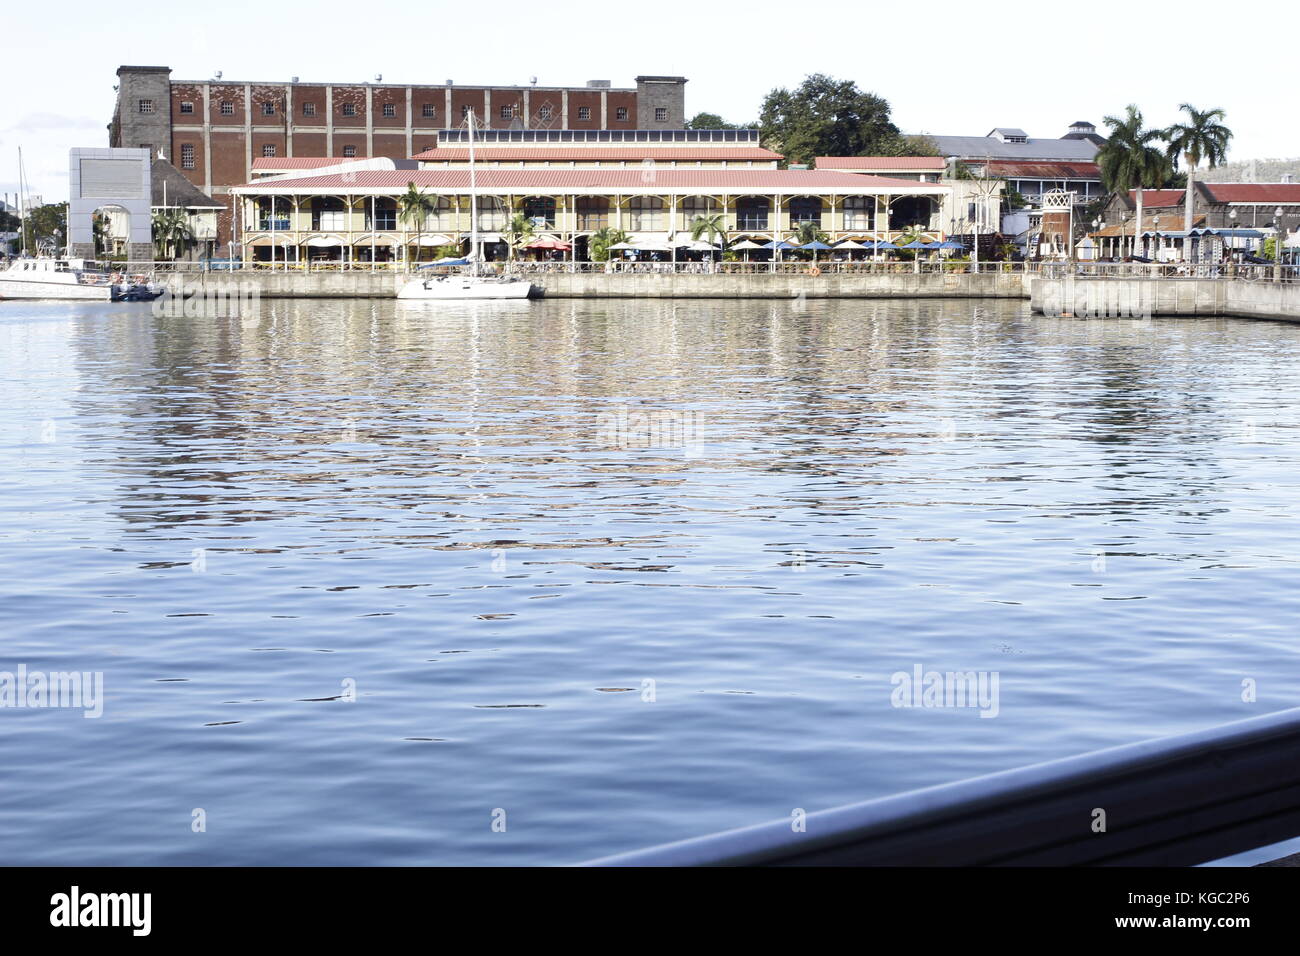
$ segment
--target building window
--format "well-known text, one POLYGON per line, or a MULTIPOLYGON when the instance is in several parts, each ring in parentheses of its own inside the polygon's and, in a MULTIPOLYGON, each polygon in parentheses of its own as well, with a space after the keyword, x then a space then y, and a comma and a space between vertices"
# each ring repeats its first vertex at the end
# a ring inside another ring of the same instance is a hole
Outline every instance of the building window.
POLYGON ((790 200, 788 205, 791 225, 802 222, 813 222, 820 226, 822 211, 822 200, 818 197, 795 197, 790 200))
POLYGON ((323 197, 319 196, 312 199, 311 215, 312 219, 312 231, 319 231, 342 230, 346 228, 346 211, 343 201, 337 197, 323 197))
POLYGON ((274 101, 266 101, 261 104, 261 113, 265 116, 272 116, 276 115, 276 107, 274 101))
POLYGON ((749 197, 740 197, 736 202, 737 218, 737 228, 742 231, 761 230, 767 230, 770 208, 770 201, 764 197, 749 197))
POLYGON ((352 103, 345 103, 341 105, 340 111, 342 116, 357 116, 356 105, 352 103))
POLYGON ((664 218, 664 202, 657 197, 649 196, 638 196, 631 199, 629 203, 630 223, 631 230, 635 232, 661 231, 665 229, 664 218))
POLYGON ((479 229, 483 231, 499 231, 505 228, 508 217, 505 202, 500 197, 492 196, 480 196, 477 200, 479 229))
POLYGON ((450 200, 445 197, 439 197, 435 202, 435 208, 426 216, 425 228, 434 231, 452 232, 457 231, 456 213, 450 200))
MULTIPOLYGON (((717 201, 707 197, 686 197, 680 200, 679 207, 682 219, 681 226, 688 231, 697 217, 709 217, 720 212, 717 201)), ((711 241, 708 235, 704 235, 700 238, 711 241)))
POLYGON ((544 105, 540 107, 539 114, 539 118, 544 121, 550 121, 552 118, 552 107, 549 105, 544 105))
POLYGON ((425 118, 436 118, 436 109, 434 104, 428 103, 422 104, 422 116, 425 118))
POLYGON ((578 119, 584 121, 589 121, 591 118, 591 111, 590 107, 578 107, 578 119))
POLYGON ((138 112, 141 114, 152 114, 154 111, 154 101, 151 99, 140 99, 138 102, 138 112))
POLYGON ((353 145, 345 145, 343 148, 343 156, 347 158, 351 158, 356 156, 356 147, 353 145))
POLYGON ((180 103, 179 113, 184 114, 194 114, 194 103, 190 101, 184 101, 180 103))
POLYGON ((262 147, 262 156, 265 158, 272 158, 276 156, 277 149, 274 144, 264 144, 262 147))
POLYGON ((365 211, 366 221, 365 228, 369 230, 392 231, 397 229, 397 214, 396 201, 390 198, 380 197, 365 204, 365 211))
POLYGON ((578 221, 578 229, 595 231, 604 228, 609 225, 609 202, 606 197, 592 196, 578 196, 576 209, 578 221))
POLYGON ((659 107, 655 109, 655 118, 656 122, 668 122, 668 108, 659 107))
POLYGON ((615 118, 619 121, 628 121, 628 108, 624 107, 617 107, 615 113, 615 118))
POLYGON ((859 196, 845 197, 843 204, 845 230, 870 230, 872 211, 875 200, 871 197, 859 196))
POLYGON ((195 168, 195 149, 193 144, 181 144, 181 168, 191 170, 195 168))
POLYGON ((221 115, 233 115, 234 111, 234 104, 230 101, 220 101, 219 111, 221 115))
POLYGON ((302 116, 316 116, 316 104, 313 102, 304 102, 302 105, 302 116))
POLYGON ((548 229, 554 229, 556 220, 556 200, 551 197, 532 197, 524 201, 523 210, 524 216, 532 221, 535 228, 548 229))
POLYGON ((396 117, 396 105, 392 103, 384 103, 382 109, 382 115, 385 117, 396 117))
POLYGON ((500 109, 500 116, 502 119, 509 120, 513 118, 514 112, 513 105, 503 105, 500 109))

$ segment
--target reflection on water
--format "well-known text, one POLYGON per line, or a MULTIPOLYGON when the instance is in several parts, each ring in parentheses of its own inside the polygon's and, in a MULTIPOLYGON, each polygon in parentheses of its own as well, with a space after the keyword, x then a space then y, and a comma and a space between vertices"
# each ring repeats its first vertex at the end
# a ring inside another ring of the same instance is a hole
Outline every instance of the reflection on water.
POLYGON ((0 759, 17 768, 0 791, 0 856, 18 863, 534 863, 571 861, 1294 706, 1300 667, 1295 651, 1298 330, 1290 325, 1231 321, 1097 322, 1032 318, 1020 302, 618 302, 446 303, 267 301, 245 318, 155 318, 147 306, 0 304, 4 483, 0 506, 5 669, 103 671, 104 718, 58 709, 0 709, 0 759), (916 667, 1000 674, 999 713, 891 707, 891 674, 916 667), (205 810, 207 832, 191 832, 194 809, 205 810), (1258 700, 1243 701, 1243 680, 1257 681, 1258 700))

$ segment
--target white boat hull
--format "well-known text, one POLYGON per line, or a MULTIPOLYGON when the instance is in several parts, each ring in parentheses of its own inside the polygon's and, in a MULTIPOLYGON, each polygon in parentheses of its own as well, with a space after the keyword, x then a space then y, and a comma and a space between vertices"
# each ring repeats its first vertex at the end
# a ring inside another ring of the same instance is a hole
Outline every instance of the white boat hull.
POLYGON ((54 282, 45 282, 22 279, 5 280, 0 274, 0 300, 17 299, 51 299, 110 302, 112 289, 109 285, 84 285, 54 282))
POLYGON ((533 283, 520 279, 502 279, 454 275, 453 276, 422 278, 409 281, 397 293, 397 299, 444 299, 449 300, 528 299, 534 291, 533 283))

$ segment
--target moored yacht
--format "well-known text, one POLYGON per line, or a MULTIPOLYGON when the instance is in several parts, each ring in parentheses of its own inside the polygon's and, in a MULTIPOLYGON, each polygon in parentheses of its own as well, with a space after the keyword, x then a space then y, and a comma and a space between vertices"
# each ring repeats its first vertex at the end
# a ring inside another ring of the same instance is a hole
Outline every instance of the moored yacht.
POLYGON ((106 272, 93 268, 85 260, 76 258, 22 257, 13 260, 6 269, 0 271, 0 299, 52 299, 98 301, 150 301, 163 294, 163 289, 150 283, 145 276, 110 275, 106 272))

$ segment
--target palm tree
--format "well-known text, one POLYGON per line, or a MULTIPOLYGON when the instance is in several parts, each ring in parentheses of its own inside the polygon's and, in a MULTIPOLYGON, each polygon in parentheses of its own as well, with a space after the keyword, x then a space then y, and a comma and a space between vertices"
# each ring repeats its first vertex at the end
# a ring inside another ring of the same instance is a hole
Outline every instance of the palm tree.
POLYGON ((1225 160, 1229 143, 1233 136, 1232 131, 1220 122, 1226 118, 1226 112, 1220 108, 1201 111, 1186 102, 1178 108, 1187 114, 1187 122, 1171 125, 1163 134, 1167 141, 1166 157, 1175 165, 1180 155, 1186 164, 1187 178, 1184 221, 1184 232, 1190 234, 1193 220, 1194 204, 1193 177, 1202 159, 1207 161, 1209 169, 1214 169, 1225 160))
POLYGON ((1162 139, 1163 131, 1156 129, 1145 129, 1142 114, 1135 105, 1129 104, 1123 117, 1105 116, 1104 122, 1111 132, 1106 143, 1099 151, 1096 157, 1105 186, 1109 191, 1126 193, 1136 189, 1136 216, 1133 254, 1137 253, 1142 231, 1143 189, 1157 185, 1165 179, 1169 168, 1168 160, 1154 144, 1162 139))
POLYGON ((610 246, 616 245, 627 242, 629 238, 628 234, 622 230, 607 226, 591 234, 588 243, 588 253, 592 261, 608 261, 610 246))
POLYGON ((161 258, 176 258, 194 238, 188 216, 184 210, 179 208, 163 208, 154 213, 152 219, 152 229, 155 245, 161 258))
POLYGON ((725 216, 719 213, 705 215, 695 215, 690 224, 690 233, 692 241, 699 241, 701 237, 707 235, 709 243, 720 243, 725 251, 726 243, 725 216))
POLYGON ((507 242, 510 258, 514 259, 517 254, 518 247, 522 245, 534 235, 534 225, 532 220, 521 212, 516 212, 507 223, 502 232, 507 242))
POLYGON ((414 181, 408 181, 407 191, 398 197, 399 218, 405 222, 414 222, 416 237, 416 257, 418 262, 421 250, 420 241, 422 228, 427 218, 436 208, 436 198, 415 186, 414 181))

